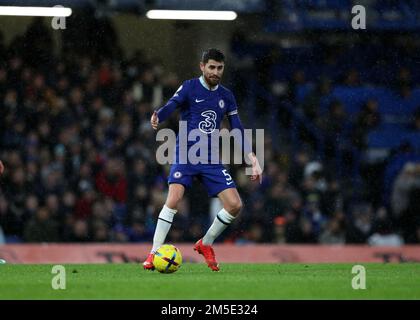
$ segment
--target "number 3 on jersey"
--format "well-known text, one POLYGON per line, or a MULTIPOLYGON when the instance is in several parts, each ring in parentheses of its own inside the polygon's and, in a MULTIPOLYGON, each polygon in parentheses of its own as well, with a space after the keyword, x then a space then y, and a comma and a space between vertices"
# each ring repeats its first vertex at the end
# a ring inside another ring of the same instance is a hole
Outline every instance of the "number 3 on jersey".
POLYGON ((226 169, 222 170, 222 171, 226 178, 226 184, 229 185, 233 183, 233 180, 231 176, 227 171, 227 169, 226 169))
POLYGON ((199 130, 203 132, 204 133, 209 134, 213 132, 215 130, 216 126, 217 113, 215 111, 211 110, 208 110, 201 113, 201 114, 204 118, 204 120, 199 123, 199 130))

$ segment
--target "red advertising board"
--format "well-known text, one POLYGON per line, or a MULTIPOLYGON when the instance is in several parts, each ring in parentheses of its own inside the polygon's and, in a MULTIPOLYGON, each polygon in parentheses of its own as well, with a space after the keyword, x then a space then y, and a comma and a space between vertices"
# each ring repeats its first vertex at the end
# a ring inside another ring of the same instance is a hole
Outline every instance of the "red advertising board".
MULTIPOLYGON (((214 248, 219 261, 229 263, 346 263, 369 262, 420 262, 420 246, 384 247, 354 246, 293 245, 251 244, 247 245, 217 244, 214 248)), ((4 259, 9 263, 27 264, 44 263, 62 264, 67 263, 117 263, 140 262, 144 260, 150 248, 150 244, 24 244, 10 244, 0 246, 0 259, 4 259)), ((202 258, 193 251, 192 244, 175 244, 181 251, 185 262, 201 262, 202 258)))

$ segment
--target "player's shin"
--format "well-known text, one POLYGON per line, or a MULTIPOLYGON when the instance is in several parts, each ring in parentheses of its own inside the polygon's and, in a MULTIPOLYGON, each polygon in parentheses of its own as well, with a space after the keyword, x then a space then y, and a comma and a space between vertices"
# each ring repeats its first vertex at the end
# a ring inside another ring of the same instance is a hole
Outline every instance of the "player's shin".
POLYGON ((204 245, 212 245, 216 238, 232 223, 235 218, 234 216, 233 216, 227 211, 223 208, 219 212, 216 216, 212 224, 203 238, 203 241, 202 241, 204 245))
POLYGON ((164 205, 159 215, 156 228, 155 231, 153 241, 153 247, 151 252, 154 253, 165 241, 167 235, 171 227, 173 221, 174 215, 175 215, 177 211, 176 209, 172 209, 164 205))

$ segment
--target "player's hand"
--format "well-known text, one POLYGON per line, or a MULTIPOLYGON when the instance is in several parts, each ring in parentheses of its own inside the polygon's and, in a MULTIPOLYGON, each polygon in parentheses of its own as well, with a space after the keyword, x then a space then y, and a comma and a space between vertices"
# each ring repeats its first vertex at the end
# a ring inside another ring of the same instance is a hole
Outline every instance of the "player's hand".
POLYGON ((1 160, 0 161, 0 175, 2 175, 4 171, 4 166, 1 160))
POLYGON ((152 126, 154 130, 157 130, 159 122, 158 115, 157 117, 157 112, 155 111, 152 116, 150 122, 151 122, 151 126, 152 126))
POLYGON ((248 156, 251 158, 252 164, 252 174, 250 178, 252 182, 258 179, 260 184, 262 183, 262 170, 260 166, 259 162, 256 156, 253 153, 248 156))

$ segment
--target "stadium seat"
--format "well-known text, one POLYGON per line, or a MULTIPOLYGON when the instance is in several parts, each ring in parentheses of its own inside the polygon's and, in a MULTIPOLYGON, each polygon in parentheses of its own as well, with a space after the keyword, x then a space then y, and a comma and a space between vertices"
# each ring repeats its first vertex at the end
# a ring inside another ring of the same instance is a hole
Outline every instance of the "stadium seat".
POLYGON ((384 128, 382 125, 381 129, 374 130, 368 134, 368 148, 377 148, 390 149, 399 147, 403 143, 408 143, 414 148, 420 150, 420 132, 412 132, 406 129, 401 129, 401 127, 390 127, 384 128))
POLYGON ((387 149, 397 148, 400 145, 407 133, 406 131, 398 130, 399 131, 387 130, 376 130, 369 133, 367 139, 368 148, 387 149))
POLYGON ((342 102, 345 108, 345 110, 349 115, 359 113, 363 105, 370 97, 369 92, 366 88, 362 87, 353 87, 341 86, 337 86, 333 89, 332 96, 342 102))
POLYGON ((313 83, 305 83, 307 84, 298 85, 296 89, 296 102, 298 103, 302 103, 307 95, 311 92, 314 88, 315 87, 313 83))
POLYGON ((344 10, 350 7, 351 5, 351 1, 347 0, 297 0, 296 3, 297 7, 303 9, 323 10, 327 9, 332 10, 344 10))

